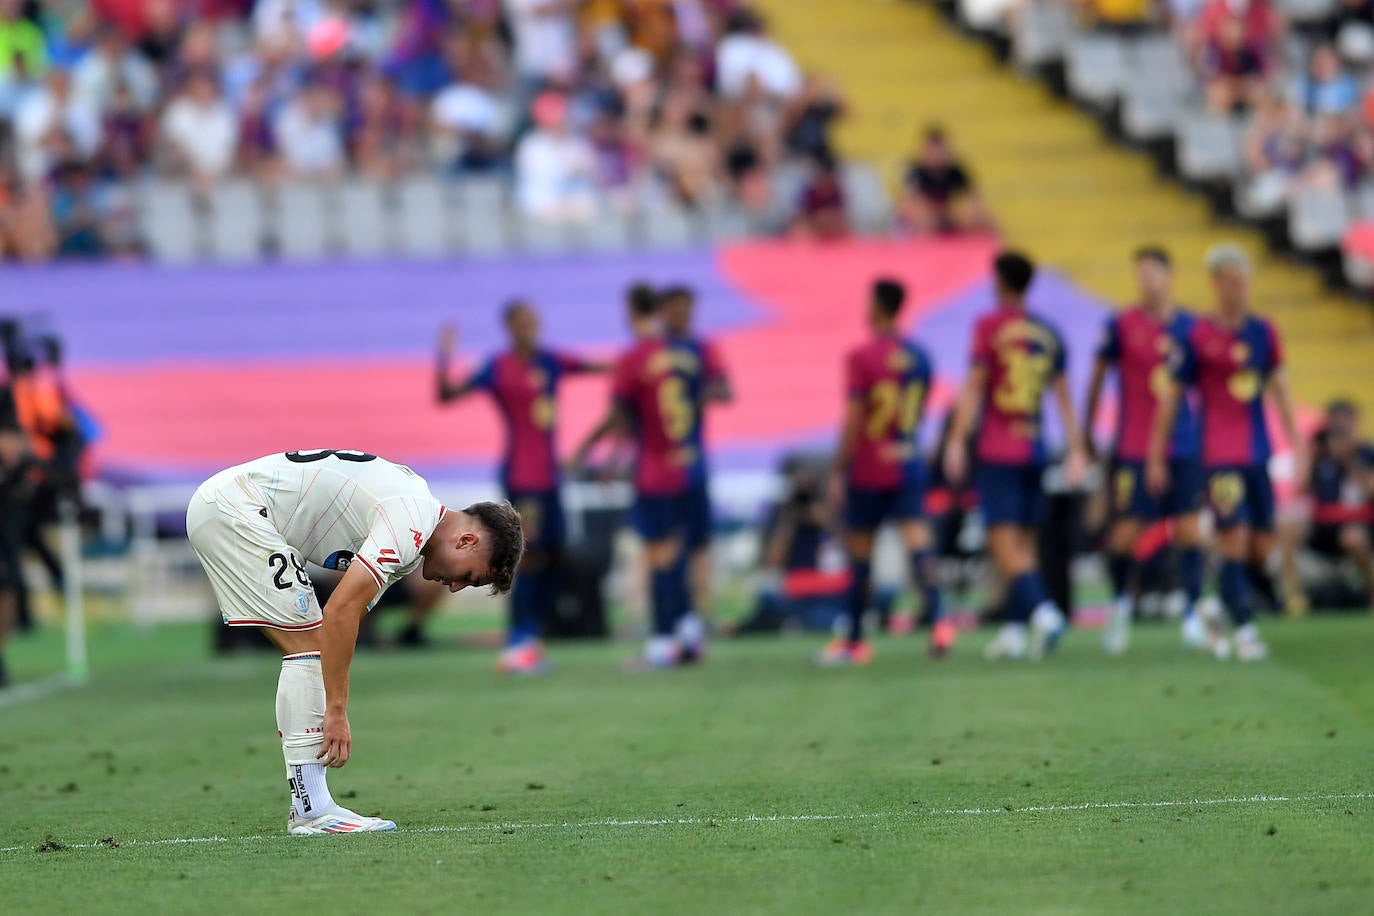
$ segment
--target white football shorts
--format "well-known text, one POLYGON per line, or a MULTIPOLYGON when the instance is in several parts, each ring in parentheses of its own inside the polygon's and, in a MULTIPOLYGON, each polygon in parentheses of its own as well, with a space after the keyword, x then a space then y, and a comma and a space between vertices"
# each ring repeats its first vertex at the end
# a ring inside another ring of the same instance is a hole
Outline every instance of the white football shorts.
POLYGON ((210 581, 225 623, 231 626, 255 626, 292 631, 315 629, 322 624, 322 611, 299 553, 285 541, 266 516, 266 507, 254 502, 234 474, 223 472, 201 484, 192 499, 186 516, 189 540, 210 581))

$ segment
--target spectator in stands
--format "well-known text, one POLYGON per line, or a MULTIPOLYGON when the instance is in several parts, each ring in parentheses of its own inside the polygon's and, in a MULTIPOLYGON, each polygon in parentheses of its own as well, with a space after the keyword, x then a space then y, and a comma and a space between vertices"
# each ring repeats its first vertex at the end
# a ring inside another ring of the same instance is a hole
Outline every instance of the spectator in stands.
POLYGON ((791 229, 795 236, 820 241, 839 241, 849 236, 850 230, 847 216, 845 192, 841 181, 839 164, 833 156, 827 154, 817 158, 815 175, 803 190, 799 206, 799 213, 791 229))
POLYGON ((971 176, 952 152, 942 128, 933 124, 925 130, 923 142, 916 159, 909 164, 906 172, 904 194, 898 205, 899 220, 907 229, 918 233, 941 233, 986 231, 992 229, 992 220, 971 176))
POLYGON ((1242 36, 1237 45, 1248 49, 1258 57, 1261 71, 1267 72, 1273 59, 1277 56, 1285 25, 1270 0, 1206 0, 1193 26, 1185 29, 1185 40, 1196 57, 1200 57, 1207 44, 1220 42, 1230 20, 1239 19, 1242 36))
POLYGON ((527 215, 546 223, 588 223, 594 218, 596 207, 594 188, 597 161, 595 152, 586 139, 568 130, 568 102, 565 96, 555 93, 545 93, 536 98, 532 111, 535 127, 522 138, 515 152, 515 193, 517 206, 527 215))
POLYGON ((606 105, 597 111, 588 130, 588 138, 596 157, 596 180, 602 191, 618 209, 627 209, 631 202, 629 196, 637 185, 643 157, 626 135, 624 120, 618 106, 606 105))
POLYGON ((16 111, 13 126, 16 140, 16 157, 20 176, 25 183, 33 183, 45 180, 56 163, 69 159, 88 159, 95 154, 101 144, 102 126, 99 112, 92 104, 74 94, 68 74, 60 70, 51 70, 42 87, 25 94, 16 111))
POLYGON ((719 150, 712 137, 712 126, 709 116, 699 111, 690 111, 678 103, 665 106, 660 112, 654 131, 652 146, 653 162, 676 200, 688 207, 697 207, 714 197, 720 183, 721 167, 719 150))
POLYGON ((811 75, 805 78, 802 92, 790 103, 787 110, 786 147, 791 153, 810 158, 831 154, 833 150, 831 135, 834 123, 843 117, 845 110, 844 97, 832 82, 819 76, 811 75))
POLYGON ((135 107, 140 111, 149 111, 157 100, 159 92, 159 78, 156 70, 140 52, 132 46, 122 32, 114 26, 105 26, 100 32, 95 46, 80 59, 72 70, 72 92, 77 99, 101 113, 112 103, 116 86, 123 82, 132 96, 135 107))
POLYGON ((1304 184, 1310 186, 1352 189, 1360 184, 1374 160, 1374 149, 1369 132, 1359 130, 1357 120, 1352 115, 1332 115, 1318 119, 1314 126, 1312 139, 1315 156, 1304 172, 1302 178, 1304 184))
POLYGON ((102 119, 101 143, 96 155, 96 170, 100 177, 117 180, 134 178, 143 168, 150 155, 149 121, 136 109, 127 86, 121 83, 117 86, 111 103, 102 119))
POLYGON ((1247 37, 1245 22, 1239 15, 1226 15, 1218 21, 1215 34, 1207 36, 1202 52, 1202 73, 1208 105, 1214 112, 1225 114, 1256 103, 1262 96, 1266 71, 1264 50, 1247 37))
POLYGON ((1302 116, 1296 105, 1282 95, 1272 93, 1264 96, 1258 104, 1255 118, 1244 135, 1243 150, 1246 167, 1252 179, 1247 191, 1254 209, 1261 212, 1269 212, 1283 204, 1293 184, 1304 169, 1306 157, 1306 134, 1302 116))
POLYGON ((209 73, 198 71, 190 76, 184 89, 165 110, 161 119, 160 128, 173 168, 190 179, 196 188, 205 192, 227 174, 233 165, 238 145, 238 124, 234 113, 221 97, 218 85, 209 73))
POLYGON ((493 74, 487 68, 473 68, 464 81, 454 82, 438 93, 431 106, 430 116, 438 159, 452 171, 459 174, 489 172, 502 165, 507 119, 501 100, 487 80, 493 74))
POLYGON ((51 257, 56 246, 46 185, 37 182, 25 184, 13 173, 0 166, 0 260, 7 261, 37 262, 51 257))
POLYGON ((1344 114, 1355 109, 1359 101, 1359 89, 1355 80, 1346 70, 1334 46, 1329 43, 1321 43, 1312 51, 1307 74, 1297 82, 1295 89, 1296 101, 1308 115, 1319 117, 1344 114))
POLYGON ((69 161, 58 164, 53 177, 52 204, 53 219, 57 235, 57 258, 94 259, 105 253, 102 225, 104 219, 112 214, 113 208, 109 190, 96 182, 89 166, 79 161, 69 161))
POLYGON ((539 91, 554 85, 565 85, 573 78, 577 65, 577 31, 574 15, 582 0, 502 0, 513 40, 513 65, 518 78, 517 101, 527 101, 539 91))
POLYGON ((280 153, 284 170, 293 177, 309 179, 335 179, 342 175, 346 162, 343 138, 342 101, 330 87, 319 81, 314 81, 307 86, 301 94, 287 103, 273 122, 273 141, 280 153))
POLYGON ((0 84, 20 84, 40 79, 46 74, 49 61, 47 43, 42 31, 33 20, 25 16, 23 0, 0 0, 0 84))
POLYGON ((1374 445, 1361 441, 1358 409, 1351 401, 1337 400, 1327 405, 1323 426, 1313 435, 1311 475, 1305 486, 1310 498, 1310 512, 1285 519, 1281 529, 1281 541, 1285 595, 1303 595, 1298 572, 1297 554, 1304 545, 1318 555, 1330 560, 1350 559, 1356 566, 1370 600, 1374 602, 1374 550, 1371 546, 1371 525, 1374 521, 1374 445))
POLYGON ((802 89, 802 74, 791 55, 768 35, 762 17, 746 6, 730 13, 726 34, 716 48, 716 80, 719 91, 726 99, 738 99, 746 95, 753 84, 764 94, 771 97, 792 98, 802 89))
POLYGON ((351 162, 365 177, 380 181, 388 181, 409 173, 414 167, 418 159, 415 144, 415 127, 393 83, 377 75, 370 75, 363 80, 359 89, 355 115, 348 127, 348 144, 351 162))

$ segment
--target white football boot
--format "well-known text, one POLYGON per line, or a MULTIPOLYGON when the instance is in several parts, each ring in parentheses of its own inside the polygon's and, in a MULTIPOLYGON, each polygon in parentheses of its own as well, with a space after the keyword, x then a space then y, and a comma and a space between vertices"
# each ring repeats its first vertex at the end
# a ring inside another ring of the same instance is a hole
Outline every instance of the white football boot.
POLYGON ((1132 619, 1132 600, 1125 595, 1114 601, 1109 611, 1109 616, 1102 635, 1102 645, 1107 654, 1115 656, 1124 653, 1129 645, 1132 619))
POLYGON ((991 661, 1007 659, 1018 660, 1025 657, 1027 649, 1027 635, 1025 625, 1015 624, 1006 624, 1000 630, 997 636, 984 649, 984 658, 991 661))
POLYGON ((1184 648, 1189 649, 1203 650, 1208 648, 1208 627, 1200 611, 1195 612, 1183 618, 1181 625, 1181 640, 1184 648))
POLYGON ((293 805, 288 821, 288 834, 295 836, 305 836, 370 832, 394 831, 397 827, 394 822, 379 818, 363 816, 340 806, 336 805, 328 810, 312 818, 306 818, 298 816, 293 805))
POLYGON ((1066 629, 1066 619, 1062 611, 1051 602, 1047 601, 1040 604, 1032 614, 1030 624, 1030 639, 1027 656, 1033 661, 1037 661, 1053 651, 1066 629))
POLYGON ((1254 624, 1248 624, 1236 630, 1235 639, 1235 651, 1237 659, 1243 662, 1262 661, 1268 657, 1268 649, 1266 644, 1260 639, 1258 631, 1254 624))

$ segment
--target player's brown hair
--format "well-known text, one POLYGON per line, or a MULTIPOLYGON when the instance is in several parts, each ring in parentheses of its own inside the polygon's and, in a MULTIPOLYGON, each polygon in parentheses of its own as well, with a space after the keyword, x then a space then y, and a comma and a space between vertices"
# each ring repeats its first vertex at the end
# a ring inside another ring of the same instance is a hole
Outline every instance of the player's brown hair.
POLYGON ((489 538, 489 563, 491 594, 504 594, 510 590, 524 553, 525 545, 522 520, 517 510, 507 501, 497 502, 479 502, 466 507, 463 511, 479 520, 489 538))

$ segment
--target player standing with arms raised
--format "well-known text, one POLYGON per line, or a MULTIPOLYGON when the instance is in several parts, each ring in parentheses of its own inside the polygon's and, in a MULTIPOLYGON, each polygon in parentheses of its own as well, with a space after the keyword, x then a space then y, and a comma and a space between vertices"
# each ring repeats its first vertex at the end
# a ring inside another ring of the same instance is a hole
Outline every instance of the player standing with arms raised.
MULTIPOLYGON (((1205 491, 1218 528, 1220 594, 1236 626, 1234 651, 1242 661, 1262 660, 1268 652, 1252 619, 1252 606, 1246 566, 1263 564, 1274 546, 1275 498, 1267 466, 1271 451, 1263 410, 1266 391, 1273 397, 1283 428, 1293 450, 1295 480, 1305 480, 1303 444, 1298 437, 1291 394, 1283 364, 1281 344, 1273 325, 1249 311, 1250 267, 1244 252, 1234 245, 1218 245, 1208 252, 1205 263, 1217 298, 1214 314, 1198 319, 1179 348, 1168 392, 1161 398, 1151 435, 1146 481, 1154 494, 1163 494, 1170 485, 1168 446, 1175 419, 1186 391, 1195 389, 1199 399, 1205 491)), ((1210 633, 1217 657, 1228 657, 1232 645, 1221 633, 1210 633)))
POLYGON ((729 403, 734 396, 726 370, 717 348, 709 341, 693 334, 695 295, 690 287, 673 285, 660 292, 660 305, 665 336, 670 346, 677 352, 688 386, 687 397, 696 409, 695 426, 692 444, 696 453, 696 460, 690 472, 684 540, 688 566, 689 594, 688 618, 705 612, 710 603, 712 572, 710 549, 713 516, 709 488, 709 465, 705 437, 705 415, 708 405, 729 403))
POLYGON ((1067 444, 1065 471, 1069 485, 1080 485, 1087 464, 1065 378, 1066 355, 1061 335, 1048 321, 1027 311, 1025 296, 1034 275, 1034 265, 1019 253, 1003 252, 994 261, 996 308, 978 320, 973 331, 970 367, 956 410, 943 459, 947 478, 956 484, 968 473, 968 456, 964 445, 980 412, 973 477, 988 534, 989 551, 1006 589, 1006 624, 984 653, 989 658, 1040 658, 1054 646, 1066 625, 1064 614, 1049 598, 1037 567, 1036 530, 1044 521, 1047 506, 1042 481, 1047 458, 1043 434, 1042 399, 1050 389, 1060 415, 1067 444))
POLYGON ((454 592, 473 585, 490 585, 495 593, 508 591, 524 547, 520 518, 509 504, 479 503, 460 511, 449 511, 432 496, 425 481, 408 468, 360 451, 310 450, 267 456, 217 473, 198 488, 186 512, 189 540, 209 579, 227 625, 257 627, 283 654, 275 708, 293 802, 287 828, 292 836, 394 830, 393 821, 359 815, 335 803, 329 791, 325 768, 345 766, 351 755, 351 732, 348 720, 349 672, 361 619, 389 586, 418 567, 425 579, 442 584, 454 592), (320 608, 305 567, 307 561, 344 572, 324 608, 320 608))
POLYGON ((1118 411, 1110 491, 1114 520, 1108 536, 1108 566, 1114 594, 1113 614, 1103 634, 1104 649, 1117 655, 1127 648, 1139 571, 1132 551, 1145 526, 1167 518, 1178 553, 1179 571, 1186 599, 1183 623, 1183 643, 1195 647, 1205 645, 1205 628, 1195 612, 1203 575, 1200 518, 1202 491, 1198 426, 1190 401, 1180 401, 1168 446, 1170 487, 1157 498, 1145 484, 1145 464, 1159 398, 1170 389, 1172 353, 1187 336, 1196 319, 1173 302, 1172 273, 1168 252, 1150 245, 1136 252, 1135 264, 1140 296, 1139 302, 1106 320, 1090 383, 1084 433, 1090 437, 1108 370, 1116 368, 1118 387, 1118 411))
POLYGON ((506 445, 500 478, 510 503, 518 510, 525 526, 526 554, 510 598, 510 615, 506 645, 498 660, 498 671, 513 674, 540 674, 546 666, 541 636, 542 618, 556 600, 557 572, 565 546, 566 529, 559 489, 560 478, 556 450, 557 390, 562 379, 569 374, 606 371, 607 366, 540 347, 539 316, 529 304, 516 299, 505 308, 504 322, 510 341, 509 349, 485 362, 468 380, 455 384, 448 381, 457 333, 451 326, 441 332, 437 365, 437 396, 444 405, 481 390, 491 396, 506 425, 506 445))
POLYGON ((930 528, 923 513, 927 471, 916 440, 933 376, 931 357, 923 346, 900 335, 897 321, 906 297, 905 288, 897 281, 882 278, 873 284, 868 319, 874 338, 849 353, 846 364, 847 407, 839 449, 832 470, 831 491, 834 498, 843 492, 845 537, 851 576, 848 595, 848 634, 831 642, 816 659, 822 666, 865 665, 871 660, 872 650, 864 638, 863 618, 870 601, 872 556, 876 532, 886 519, 896 522, 909 556, 913 586, 921 595, 924 612, 932 624, 931 653, 940 658, 953 643, 954 629, 944 618, 930 528))

